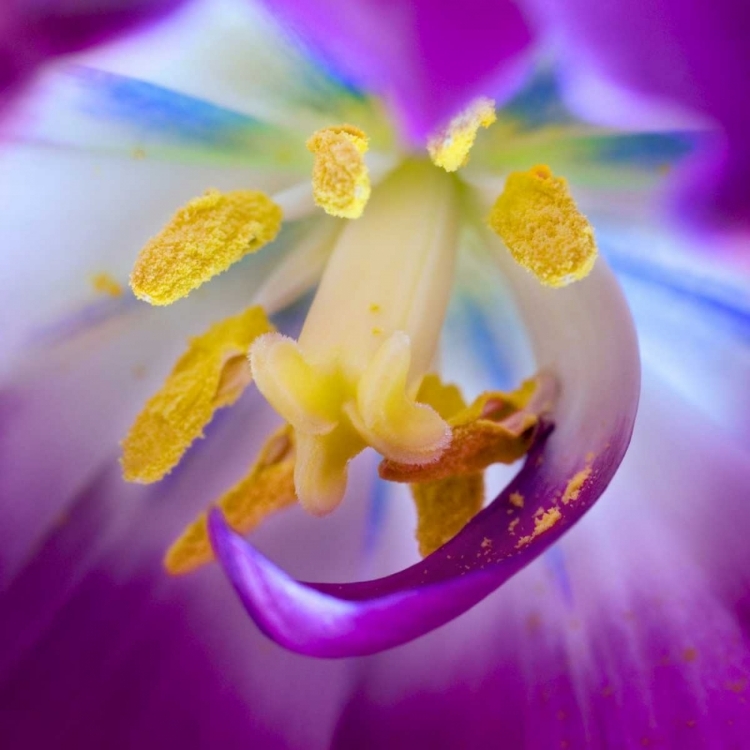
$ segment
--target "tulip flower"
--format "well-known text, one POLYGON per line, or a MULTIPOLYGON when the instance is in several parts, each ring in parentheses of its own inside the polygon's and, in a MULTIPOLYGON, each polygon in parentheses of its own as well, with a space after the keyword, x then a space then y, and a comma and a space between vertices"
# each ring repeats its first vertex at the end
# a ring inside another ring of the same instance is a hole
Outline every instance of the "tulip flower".
MULTIPOLYGON (((654 201, 668 172, 702 146, 699 133, 627 133, 579 121, 565 110, 550 73, 530 73, 525 19, 509 4, 481 4, 487 30, 494 10, 509 20, 500 61, 456 53, 469 70, 430 100, 431 68, 404 75, 415 29, 382 12, 392 38, 390 66, 351 29, 383 41, 364 2, 348 21, 323 68, 304 55, 264 16, 197 6, 135 43, 44 74, 3 124, 4 272, 0 562, 0 738, 7 747, 249 746, 258 747, 741 747, 750 727, 747 706, 747 457, 743 446, 748 294, 742 272, 709 261, 666 224, 654 201)), ((417 27, 440 50, 460 24, 435 23, 415 4, 417 27)), ((316 37, 314 22, 297 17, 296 29, 316 37)))

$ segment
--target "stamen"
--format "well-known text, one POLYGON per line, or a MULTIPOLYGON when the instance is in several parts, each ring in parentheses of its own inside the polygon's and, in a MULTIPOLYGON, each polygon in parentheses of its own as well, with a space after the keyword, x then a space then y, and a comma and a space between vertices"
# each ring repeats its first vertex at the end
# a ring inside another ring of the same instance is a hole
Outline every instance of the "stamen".
POLYGON ((121 461, 125 480, 133 482, 150 483, 160 480, 175 467, 194 440, 202 436, 204 428, 211 420, 215 410, 234 403, 251 381, 251 372, 246 356, 252 342, 259 336, 273 329, 261 307, 254 306, 237 315, 216 323, 203 334, 192 339, 187 350, 178 361, 159 392, 152 397, 138 416, 122 444, 123 454, 121 461))
POLYGON ((496 121, 495 108, 495 102, 487 98, 479 98, 472 103, 462 112, 451 120, 447 127, 431 138, 428 143, 427 148, 433 163, 449 172, 453 172, 466 165, 469 159, 469 153, 475 141, 480 126, 486 128, 496 121))
POLYGON ((532 400, 529 394, 532 388, 536 391, 537 383, 533 380, 526 382, 514 393, 490 392, 483 394, 470 405, 449 418, 448 423, 453 431, 450 444, 438 459, 432 463, 419 465, 385 459, 379 466, 379 474, 383 479, 399 482, 419 483, 446 480, 452 477, 465 477, 480 471, 495 463, 510 464, 524 456, 531 447, 537 435, 539 418, 552 404, 547 398, 532 400))
POLYGON ((454 537, 481 509, 484 498, 484 482, 482 473, 478 472, 463 476, 458 476, 436 481, 412 484, 411 490, 416 506, 418 521, 415 535, 418 541, 420 554, 424 557, 430 554, 454 537))
MULTIPOLYGON (((450 477, 445 479, 412 484, 410 488, 415 504, 417 515, 417 526, 415 534, 421 556, 427 556, 455 536, 481 508, 484 498, 484 483, 482 471, 466 475, 450 477)), ((466 403, 458 387, 452 384, 444 384, 436 374, 428 374, 423 380, 417 397, 419 401, 429 405, 447 421, 466 409, 466 403)))
POLYGON ((314 197, 316 204, 324 209, 330 215, 343 218, 355 219, 361 217, 371 192, 369 173, 362 157, 368 149, 368 139, 365 133, 352 125, 343 125, 320 129, 314 133, 307 142, 307 147, 315 156, 312 179, 314 197))
POLYGON ((503 193, 497 198, 489 217, 489 225, 501 238, 518 264, 533 273, 543 285, 560 287, 585 277, 592 269, 597 256, 597 249, 592 228, 586 218, 581 214, 569 192, 565 178, 554 177, 547 165, 538 165, 526 172, 514 172, 508 178, 503 193))
POLYGON ((235 191, 227 193, 209 189, 206 194, 191 201, 177 212, 167 226, 143 248, 136 261, 129 283, 136 296, 154 305, 168 305, 185 296, 250 253, 254 253, 275 238, 281 226, 282 210, 266 194, 256 191, 235 191))
MULTIPOLYGON (((268 515, 296 502, 293 477, 294 465, 294 436, 291 428, 287 424, 268 439, 246 477, 239 481, 214 504, 223 511, 228 524, 239 533, 245 534, 256 528, 268 515)), ((203 512, 183 533, 167 552, 164 562, 167 572, 176 575, 190 572, 214 559, 207 528, 207 513, 203 512)))

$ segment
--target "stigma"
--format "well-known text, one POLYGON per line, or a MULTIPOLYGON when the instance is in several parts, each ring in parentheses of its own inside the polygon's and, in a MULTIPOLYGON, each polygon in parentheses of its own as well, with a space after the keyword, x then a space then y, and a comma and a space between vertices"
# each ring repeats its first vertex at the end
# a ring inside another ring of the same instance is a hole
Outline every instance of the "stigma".
POLYGON ((432 365, 450 294, 457 241, 457 197, 453 182, 423 161, 406 162, 375 191, 362 219, 346 224, 328 263, 298 341, 274 333, 260 337, 250 348, 251 373, 259 390, 280 415, 294 428, 296 449, 295 488, 301 505, 317 515, 334 510, 344 496, 348 462, 368 445, 383 456, 408 465, 434 463, 451 442, 451 428, 434 408, 416 399, 421 382, 432 365))

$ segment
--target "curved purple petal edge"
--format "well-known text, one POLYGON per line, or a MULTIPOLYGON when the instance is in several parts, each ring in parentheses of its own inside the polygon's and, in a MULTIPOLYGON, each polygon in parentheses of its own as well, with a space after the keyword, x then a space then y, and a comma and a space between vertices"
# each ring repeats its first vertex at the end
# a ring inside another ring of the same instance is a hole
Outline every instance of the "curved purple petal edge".
POLYGON ((541 553, 585 513, 608 486, 625 453, 632 432, 639 392, 640 374, 637 344, 630 315, 614 277, 601 259, 588 279, 563 290, 545 289, 508 259, 506 250, 498 246, 498 256, 518 298, 540 368, 555 373, 562 388, 554 413, 555 429, 536 445, 513 482, 451 541, 419 563, 382 579, 344 584, 306 583, 292 579, 226 526, 218 510, 210 517, 210 529, 215 552, 252 619, 271 639, 295 652, 321 657, 341 657, 373 653, 409 641, 449 621, 476 604, 541 553), (514 517, 508 516, 509 494, 518 491, 524 498, 524 506, 514 517))
POLYGON ((407 137, 418 143, 472 99, 481 95, 503 98, 522 80, 526 55, 531 45, 531 32, 515 0, 465 0, 459 6, 452 0, 363 0, 353 3, 346 0, 320 0, 312 4, 295 0, 263 0, 275 17, 297 33, 327 64, 365 88, 382 96, 392 107, 407 137))
POLYGON ((124 0, 114 4, 92 3, 88 9, 77 3, 66 3, 54 0, 32 3, 25 0, 13 0, 3 4, 3 14, 0 20, 0 111, 23 84, 46 59, 60 55, 73 53, 107 41, 144 23, 155 21, 182 4, 185 0, 124 0))

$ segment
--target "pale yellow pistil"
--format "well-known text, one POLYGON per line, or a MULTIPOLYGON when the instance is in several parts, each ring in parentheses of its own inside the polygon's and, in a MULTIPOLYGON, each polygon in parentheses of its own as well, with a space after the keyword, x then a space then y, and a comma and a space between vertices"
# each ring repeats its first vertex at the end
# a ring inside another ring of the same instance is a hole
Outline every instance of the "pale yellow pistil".
POLYGON ((277 334, 262 337, 251 347, 251 365, 256 385, 273 406, 295 429, 297 452, 294 483, 302 506, 317 514, 329 512, 341 501, 346 485, 347 462, 368 445, 387 457, 414 465, 435 461, 450 442, 450 428, 434 409, 415 400, 422 378, 431 365, 450 293, 456 244, 456 204, 453 182, 421 161, 402 166, 374 192, 364 217, 346 225, 326 269, 298 342, 277 334))

